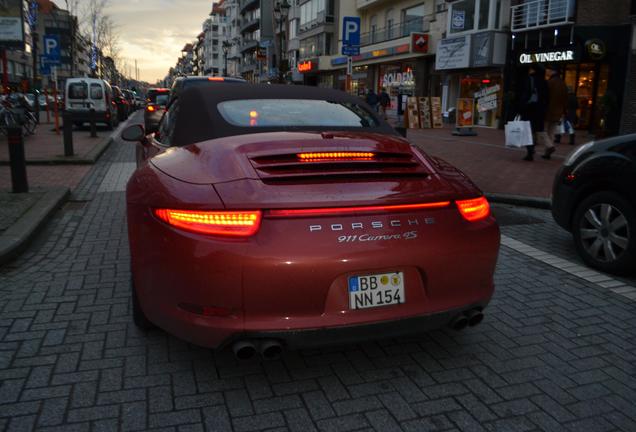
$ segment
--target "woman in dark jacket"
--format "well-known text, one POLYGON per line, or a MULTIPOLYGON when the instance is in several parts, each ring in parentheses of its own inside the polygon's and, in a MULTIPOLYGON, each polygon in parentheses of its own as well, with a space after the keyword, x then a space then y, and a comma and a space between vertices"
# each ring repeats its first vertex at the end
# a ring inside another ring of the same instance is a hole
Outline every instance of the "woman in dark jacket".
POLYGON ((527 161, 532 161, 538 137, 543 135, 545 124, 545 118, 548 102, 548 92, 545 80, 545 69, 540 65, 534 64, 529 67, 527 79, 525 81, 520 102, 520 112, 522 120, 530 122, 533 135, 533 145, 526 147, 527 154, 523 159, 527 161))

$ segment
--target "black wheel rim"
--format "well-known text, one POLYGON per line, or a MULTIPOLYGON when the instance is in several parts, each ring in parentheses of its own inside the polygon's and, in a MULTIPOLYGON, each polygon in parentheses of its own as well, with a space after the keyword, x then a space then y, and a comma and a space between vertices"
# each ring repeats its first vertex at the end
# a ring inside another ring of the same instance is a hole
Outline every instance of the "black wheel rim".
POLYGON ((581 242, 584 249, 589 256, 598 262, 609 263, 616 261, 624 254, 629 244, 630 236, 629 226, 626 216, 616 207, 607 203, 601 203, 588 208, 583 215, 580 222, 579 231, 581 242))

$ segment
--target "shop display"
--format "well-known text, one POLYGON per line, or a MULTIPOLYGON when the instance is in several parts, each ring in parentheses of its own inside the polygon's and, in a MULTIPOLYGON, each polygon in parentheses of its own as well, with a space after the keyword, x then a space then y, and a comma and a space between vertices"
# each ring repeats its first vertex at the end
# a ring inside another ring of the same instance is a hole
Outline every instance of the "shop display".
POLYGON ((420 119, 418 105, 418 101, 416 97, 408 97, 407 104, 407 110, 405 118, 405 122, 408 128, 415 129, 420 128, 420 119))
POLYGON ((456 124, 458 128, 469 127, 474 127, 474 117, 473 113, 474 107, 474 99, 470 98, 458 98, 457 101, 457 113, 456 124))
POLYGON ((431 122, 433 128, 442 128, 443 126, 442 112, 441 97, 431 97, 431 122))
POLYGON ((428 97, 418 97, 418 104, 420 120, 420 128, 431 128, 431 116, 430 101, 428 97))

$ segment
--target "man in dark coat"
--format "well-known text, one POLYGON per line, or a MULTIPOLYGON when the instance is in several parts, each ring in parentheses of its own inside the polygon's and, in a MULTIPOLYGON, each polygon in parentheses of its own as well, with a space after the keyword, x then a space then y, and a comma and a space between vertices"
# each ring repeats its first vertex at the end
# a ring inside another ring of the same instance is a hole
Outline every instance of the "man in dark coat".
POLYGON ((528 75, 521 94, 519 111, 522 119, 530 122, 533 135, 533 140, 534 144, 526 147, 527 154, 523 159, 527 161, 532 161, 538 139, 544 135, 545 119, 548 100, 548 91, 544 77, 545 72, 541 65, 533 64, 528 68, 528 75))
POLYGON ((546 150, 542 158, 546 159, 550 159, 551 154, 555 151, 554 142, 557 130, 567 111, 568 99, 568 94, 566 85, 560 77, 556 67, 552 65, 548 65, 546 69, 548 93, 548 103, 545 118, 545 132, 548 136, 546 143, 546 150))
POLYGON ((377 95, 374 91, 373 89, 369 89, 368 93, 367 93, 365 101, 369 105, 375 110, 379 109, 377 108, 379 100, 377 95))

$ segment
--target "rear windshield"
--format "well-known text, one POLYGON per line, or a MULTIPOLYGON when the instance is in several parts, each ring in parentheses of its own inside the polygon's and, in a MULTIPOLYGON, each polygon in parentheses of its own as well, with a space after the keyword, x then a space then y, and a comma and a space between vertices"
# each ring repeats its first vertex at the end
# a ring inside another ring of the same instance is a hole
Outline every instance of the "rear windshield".
POLYGON ((91 84, 90 89, 91 100, 92 99, 102 99, 103 97, 103 90, 101 85, 99 84, 91 84))
POLYGON ((247 100, 235 100, 218 103, 218 110, 226 121, 234 126, 247 127, 353 127, 359 128, 370 127, 377 127, 378 123, 371 114, 359 105, 353 103, 337 102, 332 102, 324 100, 290 99, 251 99, 247 100))
POLYGON ((68 93, 70 99, 86 99, 88 92, 88 87, 86 83, 70 83, 68 93))
POLYGON ((166 105, 168 101, 169 97, 169 94, 167 93, 163 93, 161 94, 157 94, 154 99, 154 103, 158 105, 166 105))

